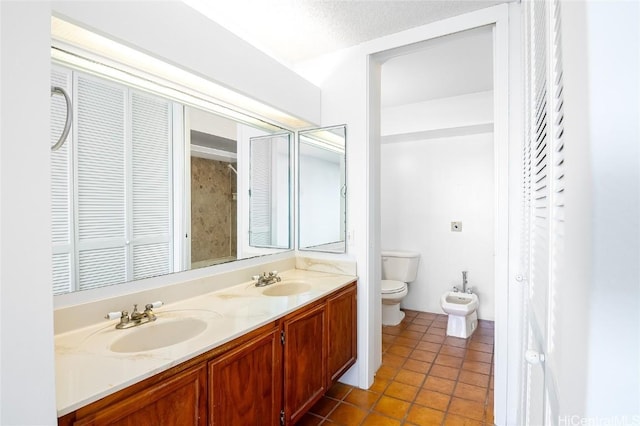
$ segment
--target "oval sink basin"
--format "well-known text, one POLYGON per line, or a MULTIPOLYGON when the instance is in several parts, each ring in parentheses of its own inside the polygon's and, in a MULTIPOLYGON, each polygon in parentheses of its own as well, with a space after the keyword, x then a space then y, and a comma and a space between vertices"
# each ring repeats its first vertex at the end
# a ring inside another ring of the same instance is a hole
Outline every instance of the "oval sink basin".
POLYGON ((175 320, 170 320, 159 318, 156 322, 142 325, 119 338, 111 345, 110 350, 114 352, 123 353, 139 352, 157 349, 177 344, 192 338, 204 332, 207 327, 207 322, 194 318, 183 318, 175 320))
POLYGON ((289 296, 298 294, 306 292, 311 289, 311 285, 302 281, 290 281, 277 284, 274 284, 265 289, 261 294, 268 296, 289 296))

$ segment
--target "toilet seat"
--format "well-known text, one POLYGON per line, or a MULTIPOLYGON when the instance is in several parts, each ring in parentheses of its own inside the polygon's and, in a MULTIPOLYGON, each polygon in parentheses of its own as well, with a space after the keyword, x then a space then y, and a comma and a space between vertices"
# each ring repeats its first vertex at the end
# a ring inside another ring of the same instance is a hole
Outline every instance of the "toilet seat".
POLYGON ((394 280, 381 280, 381 293, 386 295, 401 293, 407 289, 407 285, 405 282, 394 280))

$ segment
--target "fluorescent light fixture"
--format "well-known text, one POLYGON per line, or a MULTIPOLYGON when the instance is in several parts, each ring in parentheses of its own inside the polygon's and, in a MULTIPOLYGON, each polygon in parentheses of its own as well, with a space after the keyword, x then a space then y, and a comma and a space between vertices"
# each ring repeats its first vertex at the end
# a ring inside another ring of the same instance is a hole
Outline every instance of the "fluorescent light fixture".
POLYGON ((217 149, 191 144, 190 149, 191 155, 197 157, 206 159, 219 161, 226 162, 237 162, 237 154, 217 149))
POLYGON ((318 147, 327 150, 343 154, 345 153, 345 138, 331 131, 333 129, 322 129, 318 130, 314 130, 307 132, 299 132, 299 138, 300 142, 307 143, 318 147))
POLYGON ((195 74, 75 25, 54 16, 51 20, 52 36, 52 58, 57 61, 69 64, 87 71, 104 75, 110 78, 128 82, 148 91, 156 92, 160 95, 255 126, 263 128, 267 127, 272 131, 278 127, 297 128, 309 126, 310 123, 255 100, 195 74))

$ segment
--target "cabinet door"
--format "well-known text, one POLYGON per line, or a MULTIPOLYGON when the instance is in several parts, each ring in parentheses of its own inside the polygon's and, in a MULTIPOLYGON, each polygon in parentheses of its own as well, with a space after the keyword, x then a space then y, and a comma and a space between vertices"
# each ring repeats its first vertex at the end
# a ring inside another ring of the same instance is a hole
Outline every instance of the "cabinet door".
POLYGON ((335 296, 331 297, 327 301, 328 341, 328 371, 329 385, 334 382, 350 367, 355 363, 357 355, 357 328, 356 305, 356 287, 355 285, 335 296))
POLYGON ((155 425, 171 426, 200 425, 206 425, 206 367, 202 365, 196 368, 182 372, 170 378, 132 396, 76 421, 74 425, 83 426, 87 425, 98 426, 104 425, 123 426, 155 425))
POLYGON ((323 304, 284 321, 283 327, 284 333, 284 402, 285 424, 294 424, 318 400, 322 397, 326 390, 327 382, 325 332, 325 306, 323 304))
POLYGON ((237 425, 277 425, 280 421, 282 383, 281 358, 282 352, 279 329, 274 329, 270 332, 257 337, 223 355, 209 363, 209 424, 222 426, 237 425))

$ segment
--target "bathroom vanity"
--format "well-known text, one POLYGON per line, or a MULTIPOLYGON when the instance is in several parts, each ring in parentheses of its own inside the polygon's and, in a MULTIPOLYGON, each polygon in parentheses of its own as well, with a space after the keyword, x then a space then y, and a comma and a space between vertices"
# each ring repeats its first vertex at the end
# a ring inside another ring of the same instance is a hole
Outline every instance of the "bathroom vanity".
POLYGON ((115 330, 114 325, 88 328, 56 337, 58 373, 58 425, 108 425, 142 424, 189 425, 294 424, 356 360, 356 278, 351 276, 293 270, 283 273, 283 282, 259 289, 250 282, 157 309, 158 323, 139 327, 153 327, 162 322, 179 324, 188 315, 190 320, 207 322, 206 330, 186 341, 169 346, 141 351, 114 353, 115 343, 130 330, 115 330), (278 296, 266 296, 267 289, 278 296))

